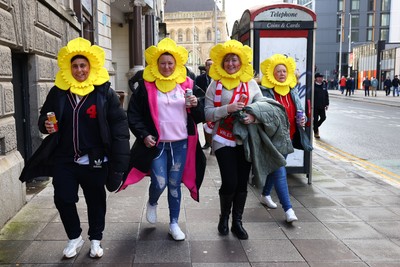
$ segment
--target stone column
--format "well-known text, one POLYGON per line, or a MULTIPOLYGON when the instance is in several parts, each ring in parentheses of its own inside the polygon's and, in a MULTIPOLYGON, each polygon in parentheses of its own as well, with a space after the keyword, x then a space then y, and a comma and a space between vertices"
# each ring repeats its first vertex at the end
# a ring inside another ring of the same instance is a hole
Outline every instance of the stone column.
POLYGON ((145 18, 145 48, 147 48, 154 44, 154 11, 150 11, 146 13, 145 18))
POLYGON ((130 69, 128 73, 128 78, 130 78, 139 70, 143 69, 144 62, 143 61, 142 33, 142 8, 147 4, 142 0, 135 0, 131 3, 133 6, 133 12, 129 16, 129 61, 130 69))

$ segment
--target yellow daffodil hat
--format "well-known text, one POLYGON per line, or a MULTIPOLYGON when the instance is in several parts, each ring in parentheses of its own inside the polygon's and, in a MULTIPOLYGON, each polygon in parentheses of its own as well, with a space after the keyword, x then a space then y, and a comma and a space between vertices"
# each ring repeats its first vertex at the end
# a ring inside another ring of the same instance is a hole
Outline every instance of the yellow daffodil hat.
POLYGON ((222 44, 218 44, 213 47, 210 52, 210 57, 214 63, 210 68, 209 75, 215 80, 219 80, 223 85, 226 89, 230 90, 237 87, 241 82, 246 82, 250 81, 254 76, 252 63, 253 53, 252 49, 248 46, 244 45, 240 42, 236 40, 229 40, 222 44), (241 69, 237 72, 233 74, 228 74, 223 68, 223 60, 227 54, 236 54, 240 58, 241 62, 241 69))
POLYGON ((182 46, 178 46, 172 39, 168 38, 163 38, 155 47, 154 45, 149 47, 145 50, 145 58, 147 65, 143 73, 143 77, 145 81, 151 82, 155 81, 157 89, 164 93, 173 90, 177 84, 183 83, 186 79, 186 69, 185 65, 188 59, 188 51, 182 46), (160 56, 165 53, 170 53, 174 58, 176 63, 174 73, 167 77, 163 76, 158 69, 158 60, 160 56))
POLYGON ((295 87, 297 83, 297 80, 295 72, 296 68, 296 64, 293 58, 282 54, 275 54, 267 59, 263 61, 260 65, 260 70, 263 75, 262 77, 261 84, 262 85, 268 88, 273 88, 279 94, 283 96, 289 93, 290 89, 295 87), (285 65, 287 70, 287 78, 285 82, 280 82, 275 79, 274 74, 274 70, 277 65, 285 65))
POLYGON ((59 89, 66 90, 70 89, 71 92, 80 96, 85 96, 94 90, 94 85, 100 85, 109 80, 109 75, 107 70, 104 66, 105 62, 105 53, 103 49, 96 45, 91 45, 91 42, 83 38, 79 37, 68 42, 66 46, 61 48, 58 54, 58 65, 60 69, 56 75, 55 84, 59 89), (82 82, 77 81, 72 75, 71 68, 71 59, 78 54, 84 56, 88 59, 90 66, 90 72, 88 78, 82 82))

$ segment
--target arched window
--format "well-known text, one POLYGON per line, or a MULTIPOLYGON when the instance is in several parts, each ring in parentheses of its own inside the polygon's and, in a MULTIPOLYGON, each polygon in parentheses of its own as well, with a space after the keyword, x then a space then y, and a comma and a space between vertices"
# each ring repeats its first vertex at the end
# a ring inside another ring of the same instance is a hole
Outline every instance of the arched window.
POLYGON ((176 34, 175 30, 171 30, 170 33, 169 37, 173 40, 176 41, 176 34))
POLYGON ((212 33, 211 29, 208 29, 207 32, 207 41, 211 41, 212 39, 212 33))
POLYGON ((190 42, 191 40, 191 34, 192 36, 191 31, 191 29, 187 29, 186 32, 186 42, 190 42))
POLYGON ((220 29, 217 29, 217 40, 220 41, 221 41, 221 33, 220 29))
POLYGON ((179 43, 183 42, 183 32, 180 28, 178 31, 178 41, 179 43))

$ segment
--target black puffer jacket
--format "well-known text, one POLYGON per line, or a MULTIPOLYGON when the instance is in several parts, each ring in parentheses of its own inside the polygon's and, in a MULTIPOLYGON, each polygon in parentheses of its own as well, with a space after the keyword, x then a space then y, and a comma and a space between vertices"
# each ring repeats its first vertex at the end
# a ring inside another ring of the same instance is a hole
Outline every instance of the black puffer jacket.
MULTIPOLYGON (((129 131, 126 112, 120 107, 120 103, 117 94, 110 87, 110 83, 107 82, 99 86, 94 86, 97 93, 97 114, 99 122, 100 134, 106 155, 109 160, 109 168, 110 172, 126 172, 128 168, 130 151, 129 150, 129 131)), ((59 132, 48 135, 26 164, 19 179, 23 182, 31 181, 34 178, 42 176, 53 176, 53 154, 59 142, 59 132)), ((67 95, 69 91, 62 90, 54 86, 50 91, 40 112, 40 116, 38 122, 39 129, 42 133, 47 134, 44 123, 47 119, 47 112, 54 111, 57 119, 61 121, 65 104, 67 100, 67 95)))

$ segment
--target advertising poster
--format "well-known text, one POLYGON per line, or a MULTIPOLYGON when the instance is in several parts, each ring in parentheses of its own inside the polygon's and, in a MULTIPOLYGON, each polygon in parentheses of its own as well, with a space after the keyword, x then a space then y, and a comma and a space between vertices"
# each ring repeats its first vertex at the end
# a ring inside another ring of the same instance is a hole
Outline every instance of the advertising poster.
MULTIPOLYGON (((296 70, 299 76, 299 80, 297 86, 303 106, 305 108, 306 94, 306 82, 307 60, 307 38, 291 38, 269 37, 260 37, 260 63, 266 59, 275 54, 283 54, 291 57, 295 59, 296 65, 296 70)), ((288 155, 287 160, 287 167, 302 167, 304 163, 304 151, 295 149, 295 152, 288 155)))

